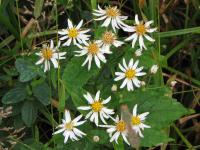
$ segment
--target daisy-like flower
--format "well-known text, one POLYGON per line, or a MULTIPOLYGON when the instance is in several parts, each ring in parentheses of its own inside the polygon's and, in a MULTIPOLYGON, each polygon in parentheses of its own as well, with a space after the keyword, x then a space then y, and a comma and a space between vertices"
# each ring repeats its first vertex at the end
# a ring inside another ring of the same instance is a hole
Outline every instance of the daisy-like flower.
POLYGON ((113 109, 109 109, 103 105, 107 104, 111 99, 111 96, 104 100, 100 98, 100 91, 98 91, 95 96, 95 98, 92 98, 91 94, 89 93, 88 93, 85 95, 83 95, 88 102, 89 104, 89 106, 81 106, 77 108, 80 110, 92 110, 86 115, 86 119, 90 118, 91 123, 92 122, 95 122, 96 126, 98 126, 99 120, 99 115, 101 120, 104 124, 107 124, 105 120, 105 117, 107 120, 110 116, 110 115, 114 114, 114 110, 113 109))
POLYGON ((59 134, 59 133, 63 132, 63 136, 65 137, 64 139, 64 143, 66 143, 67 142, 69 138, 73 141, 77 141, 79 140, 78 137, 82 138, 82 137, 86 135, 86 134, 81 131, 78 129, 76 127, 81 125, 86 122, 86 120, 82 121, 79 120, 82 118, 82 115, 80 115, 74 119, 72 121, 71 119, 70 112, 67 110, 65 110, 65 115, 63 120, 62 118, 62 124, 58 125, 57 128, 61 128, 60 129, 54 132, 53 135, 55 134, 59 134))
POLYGON ((147 49, 144 43, 144 36, 148 41, 152 42, 156 41, 147 34, 149 33, 156 32, 157 28, 150 28, 150 26, 153 22, 154 21, 149 21, 145 23, 143 21, 139 21, 138 16, 139 15, 135 15, 135 26, 127 26, 123 28, 125 32, 126 31, 129 32, 133 32, 133 34, 124 40, 127 41, 131 41, 132 39, 132 45, 133 49, 137 40, 138 39, 139 39, 139 43, 140 49, 147 49))
POLYGON ((118 114, 117 117, 114 119, 112 118, 115 123, 115 125, 100 125, 100 127, 104 127, 108 128, 107 131, 108 132, 110 137, 111 137, 110 142, 111 142, 115 141, 118 145, 118 139, 120 135, 121 135, 124 141, 129 145, 130 145, 127 139, 128 132, 127 130, 127 126, 125 122, 125 121, 122 120, 122 117, 120 120, 118 114))
POLYGON ((58 35, 59 33, 62 37, 60 39, 61 41, 66 40, 68 40, 62 45, 65 46, 69 46, 71 44, 72 40, 74 45, 78 45, 79 47, 79 44, 86 43, 87 40, 89 40, 90 35, 85 34, 87 33, 91 30, 90 29, 84 30, 81 29, 82 23, 83 25, 83 20, 81 20, 77 26, 73 26, 72 22, 68 19, 68 27, 67 29, 63 29, 60 31, 58 31, 58 35))
POLYGON ((152 128, 148 125, 144 124, 144 122, 146 118, 146 117, 149 113, 150 112, 146 112, 141 114, 137 114, 137 104, 136 104, 133 109, 132 124, 132 129, 137 133, 138 133, 140 137, 143 137, 143 135, 141 131, 141 129, 144 130, 144 128, 152 128))
POLYGON ((137 87, 139 88, 141 85, 139 80, 138 79, 139 76, 143 76, 147 73, 143 72, 141 72, 143 68, 144 67, 141 67, 137 68, 139 61, 137 60, 134 64, 133 59, 130 60, 128 65, 127 65, 125 60, 123 57, 123 67, 120 63, 119 66, 119 67, 122 72, 115 72, 115 74, 117 77, 113 80, 118 81, 124 79, 123 83, 121 84, 120 88, 125 88, 123 87, 127 86, 128 91, 134 90, 134 88, 133 84, 134 84, 136 88, 137 87))
MULTIPOLYGON (((121 46, 124 42, 120 41, 118 41, 116 35, 110 31, 106 31, 102 34, 102 38, 99 40, 96 41, 101 45, 103 49, 106 49, 106 51, 110 51, 110 48, 113 44, 116 48, 117 47, 121 46)), ((112 53, 111 51, 110 53, 112 53)))
POLYGON ((50 71, 50 60, 53 63, 54 67, 54 68, 58 68, 58 62, 57 60, 65 59, 65 56, 63 56, 67 53, 65 52, 56 52, 60 46, 60 41, 59 41, 57 46, 55 47, 54 48, 54 44, 52 40, 50 42, 50 46, 48 45, 43 45, 43 46, 42 50, 38 53, 35 54, 41 57, 39 61, 36 62, 36 66, 37 65, 44 63, 44 72, 48 71, 49 69, 50 71))
POLYGON ((106 59, 104 55, 105 54, 110 54, 110 51, 106 50, 107 49, 102 49, 102 48, 98 42, 96 41, 92 41, 94 42, 85 43, 85 46, 80 46, 81 51, 74 51, 79 54, 74 55, 79 57, 85 55, 87 55, 87 57, 83 63, 82 66, 84 66, 87 62, 88 64, 88 70, 90 70, 92 61, 93 59, 93 57, 98 68, 102 67, 100 65, 100 61, 103 61, 101 62, 106 63, 106 59))
POLYGON ((93 11, 95 12, 92 14, 99 18, 95 19, 95 20, 99 21, 100 20, 104 20, 103 24, 102 25, 103 27, 107 27, 111 24, 114 31, 116 32, 116 29, 122 28, 127 25, 122 22, 128 18, 127 16, 122 16, 120 11, 116 6, 114 7, 109 7, 111 6, 104 8, 106 9, 102 9, 98 4, 98 9, 93 11))

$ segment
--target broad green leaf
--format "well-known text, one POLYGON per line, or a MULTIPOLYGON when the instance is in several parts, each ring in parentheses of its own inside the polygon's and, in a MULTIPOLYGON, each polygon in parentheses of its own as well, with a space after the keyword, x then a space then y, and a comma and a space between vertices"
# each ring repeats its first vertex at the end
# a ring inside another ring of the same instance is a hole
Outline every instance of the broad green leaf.
POLYGON ((50 94, 51 91, 47 83, 44 82, 38 85, 33 88, 33 93, 36 98, 44 105, 46 105, 50 104, 51 95, 50 94))
POLYGON ((20 74, 19 80, 22 82, 26 82, 29 81, 35 77, 36 77, 37 73, 37 68, 27 60, 20 58, 16 60, 15 65, 17 69, 20 74))
POLYGON ((21 86, 18 86, 13 89, 12 89, 5 94, 2 99, 2 103, 7 104, 12 104, 20 102, 24 100, 27 96, 27 92, 25 86, 19 85, 21 86))
POLYGON ((34 17, 37 19, 41 14, 42 9, 44 1, 45 0, 35 0, 35 5, 34 9, 35 7, 34 12, 34 17))
POLYGON ((26 126, 31 127, 31 126, 35 121, 37 117, 37 106, 34 104, 37 104, 33 102, 35 101, 27 100, 23 105, 21 111, 22 119, 26 125, 26 126))
POLYGON ((62 78, 64 84, 66 88, 69 92, 72 90, 81 88, 84 84, 86 84, 89 79, 96 74, 98 70, 96 66, 92 62, 92 66, 91 70, 88 71, 87 66, 81 66, 85 59, 86 58, 80 58, 75 57, 77 58, 72 58, 70 62, 67 65, 64 71, 62 78))
POLYGON ((150 128, 152 129, 145 129, 143 135, 144 133, 144 137, 146 138, 142 138, 141 141, 140 145, 146 147, 151 147, 162 143, 166 143, 172 141, 173 141, 173 139, 168 137, 164 131, 159 131, 161 130, 154 128, 150 128))

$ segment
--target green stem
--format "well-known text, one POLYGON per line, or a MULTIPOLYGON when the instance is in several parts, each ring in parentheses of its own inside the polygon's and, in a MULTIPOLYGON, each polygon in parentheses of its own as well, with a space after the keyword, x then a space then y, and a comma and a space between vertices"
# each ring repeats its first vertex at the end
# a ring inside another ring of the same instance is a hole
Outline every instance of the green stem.
POLYGON ((173 125, 172 125, 175 130, 182 140, 186 145, 189 149, 193 149, 193 145, 187 140, 181 132, 176 126, 174 123, 173 125))
POLYGON ((156 33, 156 36, 158 36, 162 38, 165 37, 169 37, 181 35, 192 33, 198 33, 199 35, 200 31, 200 27, 196 27, 192 28, 182 29, 178 30, 165 32, 156 33))
POLYGON ((175 46, 177 47, 175 47, 169 51, 170 52, 166 54, 165 59, 167 60, 168 59, 175 53, 179 50, 186 45, 188 45, 186 44, 190 41, 187 39, 181 42, 177 45, 175 46))

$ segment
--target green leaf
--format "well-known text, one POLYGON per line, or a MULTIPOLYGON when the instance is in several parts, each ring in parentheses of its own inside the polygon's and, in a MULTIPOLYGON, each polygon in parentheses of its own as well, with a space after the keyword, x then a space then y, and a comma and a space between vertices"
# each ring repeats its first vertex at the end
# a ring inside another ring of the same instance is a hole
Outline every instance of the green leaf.
POLYGON ((34 12, 34 17, 37 19, 41 14, 42 9, 44 1, 45 0, 35 0, 35 5, 34 9, 35 7, 34 12))
POLYGON ((145 129, 143 135, 144 133, 144 137, 146 138, 142 138, 141 141, 140 145, 146 147, 150 147, 154 146, 158 144, 165 143, 172 141, 173 141, 173 139, 168 137, 164 131, 159 131, 161 130, 154 128, 150 128, 152 129, 145 129))
POLYGON ((17 69, 20 74, 19 80, 22 82, 26 82, 29 81, 35 77, 36 77, 37 73, 37 68, 27 60, 20 58, 16 60, 15 65, 17 69))
POLYGON ((34 105, 37 104, 33 102, 35 101, 26 101, 22 107, 21 111, 22 119, 26 125, 26 126, 31 127, 31 126, 35 121, 37 117, 37 107, 34 105))
POLYGON ((2 103, 7 104, 12 104, 17 103, 22 101, 26 98, 27 94, 27 92, 25 86, 19 86, 15 87, 14 89, 12 89, 5 94, 2 99, 2 103))
POLYGON ((91 3, 92 9, 96 9, 97 5, 97 0, 91 0, 91 3))
POLYGON ((50 104, 51 95, 50 94, 51 91, 47 83, 43 82, 44 83, 39 84, 33 88, 33 93, 36 98, 44 105, 46 105, 50 104))
POLYGON ((60 111, 64 111, 65 107, 65 101, 67 100, 68 96, 66 94, 66 89, 64 85, 62 80, 60 80, 60 84, 59 95, 59 109, 60 111))
POLYGON ((81 66, 85 58, 72 58, 70 62, 67 65, 64 71, 62 78, 63 82, 65 85, 66 89, 70 92, 72 90, 81 88, 84 84, 86 84, 88 80, 98 72, 98 70, 94 64, 92 64, 92 67, 90 71, 87 70, 87 66, 81 66))

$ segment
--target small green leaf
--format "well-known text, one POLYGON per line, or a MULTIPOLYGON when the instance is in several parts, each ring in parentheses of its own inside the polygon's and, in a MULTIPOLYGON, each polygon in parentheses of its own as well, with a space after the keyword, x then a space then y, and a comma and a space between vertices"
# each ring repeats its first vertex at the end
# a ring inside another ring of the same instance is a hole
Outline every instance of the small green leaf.
MULTIPOLYGON (((88 71, 87 66, 81 66, 84 61, 84 59, 82 58, 72 58, 72 59, 68 64, 65 69, 62 78, 63 82, 67 90, 70 92, 71 90, 78 89, 83 86, 83 85, 87 83, 88 80, 98 72, 98 68, 97 70, 96 66, 92 67, 91 70, 88 71)), ((93 63, 92 65, 94 65, 93 63)))
POLYGON ((34 17, 37 19, 41 14, 42 9, 44 1, 45 0, 35 0, 35 6, 34 13, 34 17))
POLYGON ((27 94, 26 88, 23 86, 17 86, 16 88, 12 89, 5 94, 2 99, 2 103, 7 104, 12 104, 17 103, 22 101, 26 98, 27 94))
POLYGON ((39 84, 33 88, 33 93, 36 98, 44 105, 46 105, 50 104, 51 94, 50 96, 50 91, 51 91, 48 85, 46 85, 48 84, 44 82, 40 84, 39 84))
POLYGON ((36 67, 27 60, 20 58, 16 60, 15 65, 17 69, 17 70, 20 74, 19 80, 22 82, 26 82, 29 81, 35 77, 36 77, 37 73, 37 71, 36 67))
POLYGON ((31 127, 31 126, 35 121, 37 117, 37 108, 34 102, 35 101, 26 101, 22 107, 21 111, 22 119, 27 126, 30 127, 31 127))

